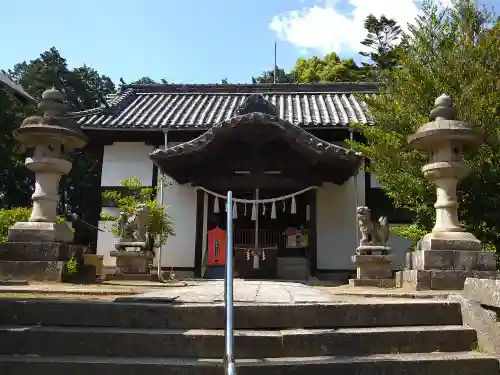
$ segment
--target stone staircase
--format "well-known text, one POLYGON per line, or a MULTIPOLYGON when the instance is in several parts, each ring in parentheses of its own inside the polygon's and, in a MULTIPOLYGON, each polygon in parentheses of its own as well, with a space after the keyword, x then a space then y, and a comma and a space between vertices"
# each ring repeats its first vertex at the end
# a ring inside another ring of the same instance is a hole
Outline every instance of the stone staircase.
MULTIPOLYGON (((382 302, 288 305, 268 304, 235 305, 235 356, 239 375, 287 374, 400 375, 499 375, 497 359, 472 351, 476 346, 476 332, 462 325, 460 304, 452 302, 427 300, 423 301, 407 300, 403 302, 389 300, 382 302)), ((200 375, 223 374, 222 358, 224 350, 224 307, 219 304, 200 304, 196 305, 118 302, 94 302, 0 299, 0 374, 13 375, 86 375, 90 374, 123 375, 141 374, 154 375, 200 375)))

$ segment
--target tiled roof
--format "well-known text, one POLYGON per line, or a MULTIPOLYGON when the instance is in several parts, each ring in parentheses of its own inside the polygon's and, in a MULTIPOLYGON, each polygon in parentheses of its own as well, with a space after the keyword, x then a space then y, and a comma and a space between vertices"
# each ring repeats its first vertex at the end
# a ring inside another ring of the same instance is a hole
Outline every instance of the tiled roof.
POLYGON ((0 71, 0 88, 4 88, 11 92, 24 102, 36 102, 36 100, 27 93, 26 93, 22 87, 14 82, 6 75, 0 71))
POLYGON ((120 92, 108 101, 108 106, 72 114, 83 128, 122 128, 155 129, 159 128, 186 129, 207 129, 234 116, 234 112, 253 94, 258 93, 276 107, 278 117, 291 123, 305 128, 347 126, 351 123, 372 123, 365 104, 353 94, 375 94, 378 87, 374 84, 339 83, 341 84, 291 84, 231 85, 135 85, 123 86, 120 92))

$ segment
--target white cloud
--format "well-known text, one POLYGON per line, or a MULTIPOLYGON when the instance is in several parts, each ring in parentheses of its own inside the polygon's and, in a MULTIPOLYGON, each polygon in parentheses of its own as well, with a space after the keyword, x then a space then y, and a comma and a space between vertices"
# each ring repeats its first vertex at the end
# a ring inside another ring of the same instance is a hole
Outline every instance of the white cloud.
MULTIPOLYGON (((296 46, 301 50, 310 49, 323 53, 345 51, 358 52, 364 48, 360 43, 367 35, 363 25, 366 18, 369 14, 373 14, 377 17, 384 15, 389 18, 393 18, 405 29, 407 24, 414 21, 419 12, 420 0, 347 0, 352 10, 348 12, 341 10, 337 0, 324 0, 322 5, 309 6, 302 9, 283 13, 274 17, 270 24, 270 28, 275 31, 279 38, 296 46)), ((442 5, 449 5, 452 0, 441 0, 442 5)))

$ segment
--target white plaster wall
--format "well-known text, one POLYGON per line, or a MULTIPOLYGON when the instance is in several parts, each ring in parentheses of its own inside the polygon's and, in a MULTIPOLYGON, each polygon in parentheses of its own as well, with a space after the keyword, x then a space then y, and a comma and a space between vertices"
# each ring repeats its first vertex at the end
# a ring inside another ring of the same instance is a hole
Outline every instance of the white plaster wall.
MULTIPOLYGON (((165 180, 170 181, 169 186, 163 187, 163 204, 169 206, 167 211, 174 224, 175 231, 175 235, 168 238, 166 244, 161 247, 161 267, 194 267, 196 231, 197 197, 196 189, 189 184, 181 185, 165 176, 165 180)), ((154 263, 157 264, 156 258, 154 263)))
MULTIPOLYGON (((164 176, 164 182, 168 182, 169 186, 163 187, 163 204, 169 206, 167 212, 173 221, 176 235, 168 238, 166 244, 161 247, 161 267, 194 267, 196 232, 197 198, 197 194, 196 189, 189 184, 180 185, 168 176, 164 176)), ((167 146, 171 147, 180 142, 169 142, 167 146)), ((153 262, 157 267, 157 258, 153 262)), ((158 199, 161 199, 159 194, 158 199)))
MULTIPOLYGON (((140 179, 141 183, 145 186, 151 186, 153 169, 153 164, 148 155, 154 148, 141 142, 118 142, 104 147, 103 164, 102 169, 101 186, 105 187, 110 186, 120 186, 120 182, 125 179, 136 176, 140 179)), ((118 238, 109 232, 113 222, 99 221, 99 230, 97 240, 97 254, 104 255, 104 264, 111 267, 116 265, 116 259, 109 256, 110 251, 114 250, 118 238)), ((118 217, 118 208, 103 207, 102 211, 118 217)))
MULTIPOLYGON (((110 251, 115 250, 115 245, 119 239, 109 231, 114 223, 115 222, 109 221, 99 221, 99 229, 97 241, 97 249, 96 253, 99 255, 104 255, 103 261, 105 266, 112 267, 116 266, 116 258, 110 256, 110 251)), ((112 207, 103 207, 101 212, 117 217, 119 214, 118 208, 112 207)))
POLYGON ((377 179, 375 174, 373 173, 369 173, 370 177, 370 184, 371 188, 381 188, 381 186, 377 179))
POLYGON ((317 268, 321 270, 349 270, 354 268, 350 258, 356 249, 356 235, 357 231, 356 216, 356 190, 353 178, 340 186, 332 184, 325 184, 317 190, 317 196, 317 268))
MULTIPOLYGON (((356 267, 351 261, 351 257, 355 252, 359 239, 359 233, 357 228, 356 207, 365 204, 365 198, 364 171, 357 176, 357 183, 353 177, 343 185, 325 184, 317 190, 317 268, 324 270, 352 270, 356 267)), ((389 242, 393 252, 396 256, 393 265, 394 270, 400 268, 404 265, 405 255, 410 245, 409 241, 401 237, 391 234, 389 242)))
POLYGON ((145 186, 151 186, 153 167, 153 163, 149 158, 148 154, 153 151, 153 147, 141 142, 118 142, 104 147, 103 163, 102 170, 101 186, 120 186, 120 182, 125 179, 136 176, 140 179, 141 183, 145 186))

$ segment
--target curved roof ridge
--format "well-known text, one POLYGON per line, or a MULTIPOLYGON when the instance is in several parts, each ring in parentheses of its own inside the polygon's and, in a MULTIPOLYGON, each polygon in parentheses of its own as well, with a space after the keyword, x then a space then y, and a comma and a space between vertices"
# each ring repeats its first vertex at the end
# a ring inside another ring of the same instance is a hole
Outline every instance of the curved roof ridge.
POLYGON ((108 96, 109 100, 106 100, 106 104, 103 104, 98 107, 93 108, 80 111, 68 112, 65 117, 81 117, 85 116, 94 115, 104 112, 104 111, 115 110, 131 96, 135 94, 135 90, 131 89, 121 90, 110 97, 108 96))
POLYGON ((283 130, 294 134, 294 138, 297 142, 301 142, 313 151, 320 153, 342 153, 357 158, 361 160, 360 154, 352 150, 321 139, 315 136, 303 128, 276 116, 258 112, 252 112, 241 115, 238 115, 214 125, 197 137, 191 140, 178 144, 166 149, 156 149, 149 155, 166 154, 177 154, 193 152, 203 148, 213 141, 216 137, 218 133, 241 123, 267 123, 271 125, 279 126, 283 130))

